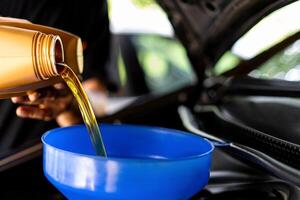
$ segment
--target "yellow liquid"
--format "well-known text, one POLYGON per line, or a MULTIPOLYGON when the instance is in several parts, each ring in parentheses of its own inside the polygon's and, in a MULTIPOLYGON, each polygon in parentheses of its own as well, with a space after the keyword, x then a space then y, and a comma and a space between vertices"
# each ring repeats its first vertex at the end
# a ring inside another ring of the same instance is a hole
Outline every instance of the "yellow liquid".
POLYGON ((86 94, 82 86, 80 81, 76 75, 72 70, 70 67, 65 64, 57 64, 60 72, 59 73, 62 78, 66 83, 72 92, 77 102, 84 122, 88 130, 89 135, 97 155, 105 157, 107 156, 106 154, 105 147, 103 143, 101 135, 96 119, 90 103, 86 94))

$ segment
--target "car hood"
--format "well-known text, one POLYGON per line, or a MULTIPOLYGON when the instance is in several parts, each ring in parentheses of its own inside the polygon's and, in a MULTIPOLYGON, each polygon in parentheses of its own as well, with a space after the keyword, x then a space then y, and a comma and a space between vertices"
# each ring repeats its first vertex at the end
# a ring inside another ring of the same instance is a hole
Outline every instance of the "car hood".
POLYGON ((186 49, 192 64, 197 74, 200 78, 204 75, 205 69, 213 66, 222 55, 227 50, 245 33, 265 16, 278 9, 286 5, 296 1, 297 0, 268 0, 264 1, 258 0, 158 0, 158 2, 166 12, 173 26, 178 37, 182 42, 186 49))

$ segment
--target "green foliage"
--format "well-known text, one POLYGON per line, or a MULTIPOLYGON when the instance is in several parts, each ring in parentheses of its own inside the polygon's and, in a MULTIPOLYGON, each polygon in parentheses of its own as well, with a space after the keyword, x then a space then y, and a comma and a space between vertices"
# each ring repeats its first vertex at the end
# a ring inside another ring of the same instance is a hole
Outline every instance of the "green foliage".
POLYGON ((145 36, 141 36, 135 37, 134 42, 137 47, 138 51, 138 58, 144 70, 146 77, 147 82, 152 91, 160 92, 167 91, 183 86, 194 81, 195 77, 190 64, 187 57, 186 52, 183 46, 177 41, 173 39, 166 38, 159 36, 143 35, 145 36))
POLYGON ((156 5, 156 4, 155 0, 131 0, 133 4, 134 4, 138 6, 143 8, 146 7, 154 5, 156 5))
POLYGON ((296 42, 284 50, 276 54, 270 59, 263 64, 256 70, 252 73, 252 75, 258 78, 284 78, 284 77, 290 70, 295 68, 299 69, 300 59, 300 41, 296 41, 296 42))
MULTIPOLYGON (((292 69, 300 69, 300 40, 294 43, 282 51, 275 54, 267 61, 261 65, 257 67, 257 69, 251 72, 249 75, 258 78, 268 79, 275 78, 284 79, 286 74, 292 69)), ((217 76, 237 66, 241 59, 230 51, 227 51, 215 65, 214 72, 217 76)))
POLYGON ((120 81, 122 86, 125 86, 126 82, 127 84, 127 79, 126 68, 124 62, 124 61, 121 54, 119 54, 117 60, 118 58, 118 68, 120 81))
POLYGON ((214 74, 219 75, 231 69, 232 69, 238 65, 241 59, 230 51, 227 51, 220 59, 215 66, 214 70, 214 74))

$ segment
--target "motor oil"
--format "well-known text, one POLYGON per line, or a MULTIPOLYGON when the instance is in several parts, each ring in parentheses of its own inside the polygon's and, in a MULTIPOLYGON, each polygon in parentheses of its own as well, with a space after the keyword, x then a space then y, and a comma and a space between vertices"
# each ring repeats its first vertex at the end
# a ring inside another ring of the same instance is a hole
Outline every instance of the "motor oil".
POLYGON ((57 64, 58 70, 60 75, 66 83, 72 92, 76 100, 82 116, 84 122, 88 130, 90 137, 91 140, 97 155, 99 155, 105 157, 107 156, 99 128, 96 118, 91 105, 89 101, 88 97, 81 84, 78 78, 71 68, 67 65, 62 63, 58 63, 60 64, 57 64))
POLYGON ((48 27, 26 23, 12 22, 8 21, 6 22, 0 21, 0 98, 7 98, 20 95, 24 95, 27 91, 45 87, 60 81, 64 80, 72 92, 77 102, 90 136, 91 141, 97 154, 105 157, 106 153, 97 122, 93 111, 87 96, 76 74, 80 74, 83 69, 82 43, 79 37, 66 32, 48 27))
POLYGON ((23 22, 5 21, 0 21, 0 98, 10 98, 10 97, 23 95, 30 90, 34 90, 51 85, 62 80, 56 70, 56 63, 60 63, 63 62, 70 66, 77 75, 83 72, 83 52, 81 39, 75 35, 55 28, 23 22))

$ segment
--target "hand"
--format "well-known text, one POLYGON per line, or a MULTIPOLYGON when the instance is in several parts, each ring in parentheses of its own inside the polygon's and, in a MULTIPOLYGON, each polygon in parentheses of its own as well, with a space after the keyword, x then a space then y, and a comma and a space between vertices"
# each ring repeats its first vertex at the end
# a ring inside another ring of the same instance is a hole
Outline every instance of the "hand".
MULTIPOLYGON (((17 108, 16 113, 19 117, 26 118, 48 121, 56 119, 57 124, 63 127, 77 124, 82 123, 82 118, 75 99, 71 93, 66 85, 62 83, 58 83, 51 87, 40 89, 36 91, 32 91, 28 92, 26 96, 14 97, 11 99, 13 103, 24 104, 17 108)), ((105 95, 107 92, 105 88, 101 82, 96 78, 92 78, 83 82, 84 89, 95 92, 99 92, 105 95)), ((96 113, 100 116, 105 114, 105 110, 106 104, 98 102, 97 106, 96 113)))
POLYGON ((68 126, 76 124, 81 123, 81 118, 77 106, 72 106, 77 104, 73 101, 75 101, 71 93, 65 84, 59 83, 51 87, 41 89, 34 91, 27 92, 27 96, 15 97, 11 99, 13 103, 24 104, 17 107, 16 113, 19 117, 26 118, 36 119, 40 120, 49 121, 55 119, 60 126, 68 126))

